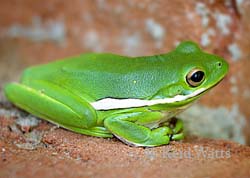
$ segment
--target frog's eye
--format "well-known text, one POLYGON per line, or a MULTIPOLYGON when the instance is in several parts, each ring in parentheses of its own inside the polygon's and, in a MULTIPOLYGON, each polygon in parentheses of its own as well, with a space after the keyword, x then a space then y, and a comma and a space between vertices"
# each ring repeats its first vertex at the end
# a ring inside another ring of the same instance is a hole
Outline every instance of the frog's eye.
POLYGON ((192 87, 196 87, 198 86, 204 81, 205 77, 205 73, 200 69, 193 69, 187 74, 186 79, 187 83, 192 87))

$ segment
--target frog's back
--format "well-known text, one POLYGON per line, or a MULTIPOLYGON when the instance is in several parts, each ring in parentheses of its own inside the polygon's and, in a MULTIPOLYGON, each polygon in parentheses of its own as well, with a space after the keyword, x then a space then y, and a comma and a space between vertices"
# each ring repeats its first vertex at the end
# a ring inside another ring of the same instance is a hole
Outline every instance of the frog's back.
POLYGON ((70 90, 75 90, 85 92, 95 99, 99 99, 107 97, 120 98, 145 98, 156 92, 155 88, 160 88, 162 84, 159 79, 164 77, 164 72, 161 71, 164 60, 162 55, 145 57, 133 58, 111 54, 97 54, 92 53, 88 54, 85 54, 67 59, 57 61, 47 64, 28 68, 24 73, 22 80, 23 84, 28 80, 45 80, 56 84, 70 90))

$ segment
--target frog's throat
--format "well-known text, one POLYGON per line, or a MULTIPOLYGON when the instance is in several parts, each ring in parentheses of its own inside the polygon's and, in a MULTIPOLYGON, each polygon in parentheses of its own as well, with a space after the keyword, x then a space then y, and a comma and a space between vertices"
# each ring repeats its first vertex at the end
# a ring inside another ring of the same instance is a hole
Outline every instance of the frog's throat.
POLYGON ((191 98, 199 95, 205 91, 207 89, 203 88, 201 88, 187 95, 177 95, 172 98, 157 99, 153 100, 134 99, 124 99, 106 98, 102 99, 95 102, 92 102, 91 105, 97 110, 104 110, 119 109, 132 108, 137 107, 150 106, 160 104, 170 104, 172 103, 184 101, 191 98))

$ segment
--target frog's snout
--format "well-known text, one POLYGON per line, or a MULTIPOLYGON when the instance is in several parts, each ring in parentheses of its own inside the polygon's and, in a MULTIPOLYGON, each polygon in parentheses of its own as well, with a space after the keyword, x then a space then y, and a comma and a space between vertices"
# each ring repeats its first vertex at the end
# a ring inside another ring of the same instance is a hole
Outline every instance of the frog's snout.
POLYGON ((218 71, 219 69, 219 73, 222 74, 223 78, 227 73, 229 68, 229 64, 223 59, 220 60, 215 63, 215 67, 216 67, 218 71))

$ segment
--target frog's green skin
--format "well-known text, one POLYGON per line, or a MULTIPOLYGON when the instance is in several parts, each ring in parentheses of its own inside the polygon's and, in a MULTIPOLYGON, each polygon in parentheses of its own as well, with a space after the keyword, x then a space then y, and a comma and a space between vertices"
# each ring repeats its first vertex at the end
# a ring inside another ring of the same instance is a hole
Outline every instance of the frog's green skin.
POLYGON ((175 140, 183 139, 182 126, 180 119, 173 126, 169 126, 169 119, 184 109, 224 78, 228 70, 228 65, 225 60, 220 57, 203 52, 197 45, 192 42, 183 42, 174 50, 166 54, 142 57, 128 57, 111 54, 86 54, 26 69, 23 74, 20 83, 11 83, 6 85, 4 89, 7 97, 10 101, 19 107, 37 116, 70 130, 87 135, 102 137, 110 137, 115 136, 126 143, 137 146, 157 146, 169 143, 170 139, 175 140), (204 72, 204 78, 198 86, 191 86, 186 79, 187 75, 194 69, 198 69, 204 72))

